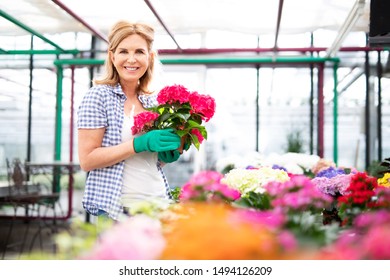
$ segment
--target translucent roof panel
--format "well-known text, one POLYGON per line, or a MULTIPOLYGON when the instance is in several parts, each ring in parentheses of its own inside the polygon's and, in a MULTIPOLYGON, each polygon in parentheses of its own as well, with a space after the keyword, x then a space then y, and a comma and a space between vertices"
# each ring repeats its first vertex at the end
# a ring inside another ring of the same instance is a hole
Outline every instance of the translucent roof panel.
MULTIPOLYGON (((367 32, 369 27, 369 0, 290 0, 286 1, 268 0, 170 0, 120 0, 98 1, 62 0, 17 0, 17 6, 15 0, 1 0, 0 9, 3 16, 0 20, 0 35, 8 35, 13 36, 27 34, 27 31, 11 21, 15 20, 41 34, 54 34, 68 32, 78 32, 97 33, 106 36, 112 25, 120 19, 145 22, 153 25, 158 35, 166 35, 170 33, 174 36, 193 34, 203 34, 209 31, 215 30, 223 32, 232 32, 259 36, 270 35, 308 33, 321 29, 336 31, 340 29, 358 2, 362 8, 358 22, 354 23, 351 30, 367 32)), ((182 40, 178 43, 186 44, 182 40)))

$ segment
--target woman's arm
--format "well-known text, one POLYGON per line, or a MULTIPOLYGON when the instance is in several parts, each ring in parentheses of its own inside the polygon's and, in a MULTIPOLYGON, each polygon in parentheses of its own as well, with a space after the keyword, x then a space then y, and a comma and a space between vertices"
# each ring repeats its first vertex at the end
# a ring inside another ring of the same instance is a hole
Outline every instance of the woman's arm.
POLYGON ((133 140, 128 141, 115 146, 106 147, 102 147, 102 142, 105 131, 105 128, 101 128, 97 129, 78 129, 78 148, 79 160, 81 168, 85 171, 89 171, 98 168, 102 168, 113 165, 135 154, 133 146, 133 140))

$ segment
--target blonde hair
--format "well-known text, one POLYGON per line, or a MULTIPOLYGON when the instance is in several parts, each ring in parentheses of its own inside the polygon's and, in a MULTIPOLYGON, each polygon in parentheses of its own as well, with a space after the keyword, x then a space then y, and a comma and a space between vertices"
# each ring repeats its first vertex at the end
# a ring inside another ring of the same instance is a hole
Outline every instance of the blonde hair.
POLYGON ((108 37, 109 42, 105 64, 105 68, 106 72, 104 76, 100 79, 93 80, 95 84, 108 84, 113 86, 119 83, 119 75, 110 58, 110 52, 114 52, 120 43, 122 41, 129 36, 135 34, 139 35, 145 39, 147 43, 149 54, 149 66, 147 70, 144 75, 140 78, 138 86, 138 91, 145 93, 150 93, 149 86, 152 80, 153 76, 155 60, 158 53, 152 50, 153 46, 154 38, 154 29, 150 26, 146 24, 142 23, 132 23, 127 21, 121 20, 114 25, 111 30, 108 37))

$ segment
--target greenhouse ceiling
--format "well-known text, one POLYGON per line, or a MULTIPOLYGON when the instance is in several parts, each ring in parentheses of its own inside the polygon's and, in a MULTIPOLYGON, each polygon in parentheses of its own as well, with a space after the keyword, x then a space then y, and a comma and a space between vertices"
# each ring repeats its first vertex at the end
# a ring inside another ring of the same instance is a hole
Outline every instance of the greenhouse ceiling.
MULTIPOLYGON (((101 1, 77 0, 0 0, 0 36, 15 36, 36 33, 44 37, 67 32, 82 32, 93 34, 102 41, 106 41, 108 30, 118 19, 126 19, 130 21, 151 23, 155 28, 157 35, 168 35, 174 44, 174 48, 182 48, 183 43, 180 39, 180 35, 197 34, 203 34, 211 30, 252 34, 260 37, 264 35, 272 36, 275 49, 278 45, 278 36, 282 34, 295 34, 310 33, 320 30, 331 30, 336 32, 337 36, 323 47, 336 49, 341 46, 346 35, 352 31, 361 31, 368 32, 370 0, 256 0, 119 0, 101 1)), ((62 41, 56 41, 55 36, 52 42, 56 46, 61 47, 62 41)), ((7 51, 4 46, 0 46, 1 51, 7 51)))

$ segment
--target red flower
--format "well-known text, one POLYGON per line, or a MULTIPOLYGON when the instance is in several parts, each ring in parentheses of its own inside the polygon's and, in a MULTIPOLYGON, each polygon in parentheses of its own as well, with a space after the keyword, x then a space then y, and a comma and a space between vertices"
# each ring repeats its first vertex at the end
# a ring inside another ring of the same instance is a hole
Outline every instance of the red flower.
POLYGON ((198 129, 192 129, 191 132, 191 134, 196 136, 197 137, 200 144, 203 142, 204 138, 203 136, 198 129))
POLYGON ((133 136, 141 132, 145 132, 149 130, 149 129, 153 127, 153 123, 159 116, 159 114, 154 112, 145 111, 140 113, 135 116, 134 117, 134 124, 132 128, 131 128, 133 136))
POLYGON ((180 85, 174 85, 172 86, 167 86, 162 89, 161 90, 157 96, 157 100, 159 104, 172 104, 176 102, 182 104, 190 101, 189 100, 190 92, 184 86, 180 85))
POLYGON ((198 92, 192 92, 189 97, 189 101, 190 103, 194 113, 200 114, 202 117, 206 122, 210 120, 213 116, 215 111, 216 106, 215 101, 211 96, 198 94, 198 92))
POLYGON ((350 184, 346 191, 348 193, 338 198, 338 201, 341 203, 358 205, 363 206, 370 202, 375 193, 374 190, 377 186, 377 178, 368 176, 367 174, 362 172, 357 172, 351 179, 350 184))

